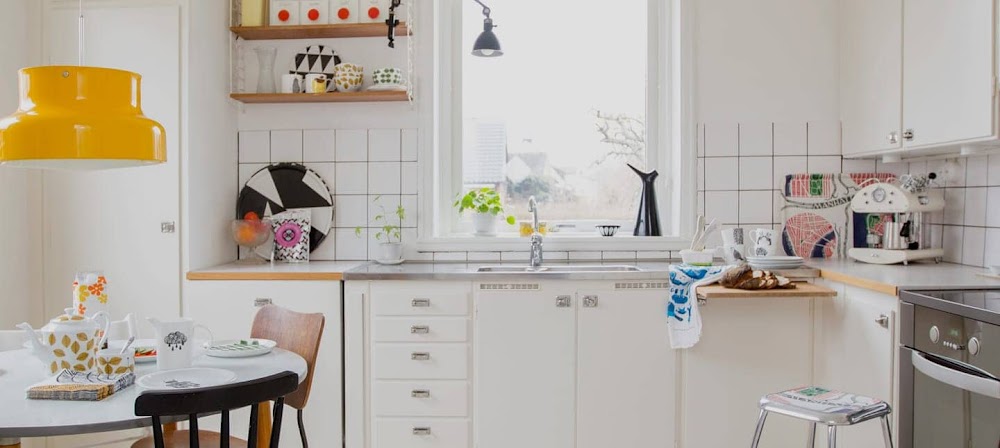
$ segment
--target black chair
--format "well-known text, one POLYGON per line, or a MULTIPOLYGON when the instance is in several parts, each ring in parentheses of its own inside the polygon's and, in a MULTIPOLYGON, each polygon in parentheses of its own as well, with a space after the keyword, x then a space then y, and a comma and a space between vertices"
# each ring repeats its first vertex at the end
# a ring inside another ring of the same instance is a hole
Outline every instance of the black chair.
POLYGON ((221 427, 220 448, 229 448, 229 411, 251 405, 250 425, 247 443, 249 447, 257 447, 258 403, 275 400, 270 447, 277 448, 279 443, 282 413, 285 396, 295 391, 299 385, 298 375, 293 372, 286 371, 272 376, 251 381, 196 390, 160 391, 152 391, 141 394, 135 401, 135 415, 140 416, 152 416, 153 439, 155 448, 164 448, 165 444, 161 418, 167 416, 188 416, 190 427, 190 448, 199 448, 198 427, 198 415, 221 413, 221 427))

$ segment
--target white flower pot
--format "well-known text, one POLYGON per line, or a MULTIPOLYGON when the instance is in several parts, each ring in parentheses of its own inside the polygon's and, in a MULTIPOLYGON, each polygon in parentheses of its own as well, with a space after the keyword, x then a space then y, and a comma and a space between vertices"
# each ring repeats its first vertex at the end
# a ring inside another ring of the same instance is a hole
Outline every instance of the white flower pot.
POLYGON ((472 217, 473 224, 476 236, 496 236, 497 216, 487 213, 475 213, 472 217))
POLYGON ((385 243, 379 243, 379 256, 376 260, 376 262, 383 263, 397 263, 402 261, 403 246, 401 242, 391 242, 385 243))

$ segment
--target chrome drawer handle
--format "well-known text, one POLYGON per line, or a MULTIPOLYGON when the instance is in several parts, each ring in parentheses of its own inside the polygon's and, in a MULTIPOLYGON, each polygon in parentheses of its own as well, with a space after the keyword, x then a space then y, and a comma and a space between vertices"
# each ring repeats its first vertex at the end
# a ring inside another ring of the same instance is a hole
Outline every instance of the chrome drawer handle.
POLYGON ((410 330, 411 334, 428 334, 430 330, 429 326, 425 325, 414 325, 413 327, 412 325, 410 330))
POLYGON ((254 301, 254 306, 257 307, 262 307, 268 305, 272 305, 274 301, 270 298, 256 298, 254 301))
POLYGON ((889 324, 889 317, 884 314, 880 314, 875 320, 876 323, 880 326, 884 328, 888 328, 889 324))
POLYGON ((416 436, 427 436, 431 435, 431 428, 429 427, 414 427, 412 430, 412 434, 416 436))
POLYGON ((411 355, 411 360, 424 361, 430 360, 431 356, 430 357, 430 353, 424 352, 413 352, 411 355))
POLYGON ((416 298, 411 300, 411 307, 416 308, 425 308, 430 306, 430 299, 422 298, 416 298))
POLYGON ((598 296, 594 295, 588 295, 583 297, 583 306, 587 308, 594 308, 598 306, 599 300, 598 296))
POLYGON ((567 308, 571 306, 572 300, 571 296, 567 295, 560 295, 562 296, 557 296, 556 301, 556 306, 562 308, 567 308))
POLYGON ((417 389, 419 390, 412 390, 411 393, 411 397, 414 398, 429 398, 430 396, 430 391, 428 390, 423 390, 417 389))

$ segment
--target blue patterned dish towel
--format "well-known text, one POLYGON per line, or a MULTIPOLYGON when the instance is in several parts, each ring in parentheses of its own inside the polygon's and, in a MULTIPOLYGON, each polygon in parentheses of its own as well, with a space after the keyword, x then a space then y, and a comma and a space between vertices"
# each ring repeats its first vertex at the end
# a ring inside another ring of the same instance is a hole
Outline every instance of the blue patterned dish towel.
POLYGON ((716 283, 730 266, 719 266, 705 267, 682 264, 669 266, 670 288, 670 298, 667 309, 668 324, 671 348, 677 349, 693 347, 700 339, 702 327, 702 322, 698 307, 695 290, 699 286, 716 283))

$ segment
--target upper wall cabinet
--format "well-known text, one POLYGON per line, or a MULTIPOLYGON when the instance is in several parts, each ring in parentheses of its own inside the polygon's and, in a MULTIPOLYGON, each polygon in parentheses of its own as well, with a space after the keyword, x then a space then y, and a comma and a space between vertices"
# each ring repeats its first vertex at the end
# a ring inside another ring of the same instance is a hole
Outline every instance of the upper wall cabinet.
POLYGON ((960 2, 942 2, 934 0, 841 0, 841 100, 845 156, 866 156, 904 151, 941 152, 964 145, 995 141, 998 137, 997 128, 995 29, 996 0, 972 0, 960 2))

